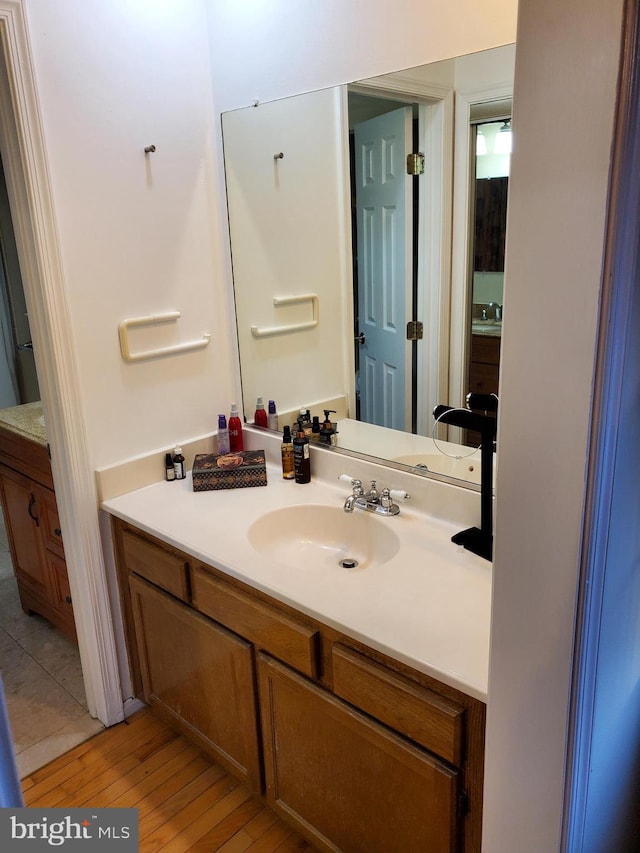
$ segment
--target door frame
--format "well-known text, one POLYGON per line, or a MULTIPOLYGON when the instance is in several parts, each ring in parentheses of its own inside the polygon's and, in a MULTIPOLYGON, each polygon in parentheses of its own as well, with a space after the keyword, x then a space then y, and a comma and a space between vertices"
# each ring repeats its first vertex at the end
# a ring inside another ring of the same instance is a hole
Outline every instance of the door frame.
POLYGON ((87 437, 76 355, 70 343, 74 338, 64 277, 42 126, 23 0, 0 0, 0 141, 34 347, 37 371, 46 419, 57 502, 63 530, 69 582, 74 603, 75 621, 89 713, 108 726, 125 719, 114 629, 100 533, 97 492, 87 437))
MULTIPOLYGON (((456 90, 453 201, 453 227, 451 281, 451 325, 449 359, 449 405, 465 408, 466 403, 470 341, 468 333, 470 326, 471 302, 471 278, 470 273, 473 249, 473 229, 474 219, 472 183, 475 179, 475 171, 471 167, 471 140, 472 108, 479 105, 507 101, 511 102, 513 98, 513 83, 504 83, 486 87, 456 90)), ((462 444, 462 431, 457 428, 449 428, 449 440, 462 444)))
POLYGON ((418 104, 419 140, 420 149, 425 153, 425 174, 432 179, 423 183, 419 197, 418 294, 417 314, 424 322, 424 345, 418 348, 417 373, 416 426, 418 435, 432 435, 431 414, 435 405, 449 398, 449 345, 452 225, 451 209, 453 184, 454 92, 450 87, 425 81, 411 76, 411 72, 390 74, 347 85, 349 91, 418 104))

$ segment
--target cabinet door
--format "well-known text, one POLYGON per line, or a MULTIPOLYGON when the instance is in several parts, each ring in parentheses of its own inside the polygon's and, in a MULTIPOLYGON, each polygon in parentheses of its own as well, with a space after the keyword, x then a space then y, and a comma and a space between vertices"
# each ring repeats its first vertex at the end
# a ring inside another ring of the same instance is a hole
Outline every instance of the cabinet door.
POLYGON ((261 789, 260 759, 258 750, 257 709, 252 646, 248 643, 140 578, 132 574, 129 582, 145 700, 238 776, 255 792, 261 789))
POLYGON ((260 692, 268 802, 276 811, 290 820, 321 849, 358 853, 385 853, 395 850, 405 853, 450 853, 457 849, 457 811, 458 773, 266 655, 259 655, 260 692))
POLYGON ((66 562, 54 553, 47 551, 46 558, 49 574, 49 584, 50 600, 55 612, 55 625, 72 641, 77 642, 76 632, 72 601, 67 571, 66 562))
POLYGON ((40 525, 43 539, 48 549, 52 551, 60 557, 64 559, 64 551, 62 534, 55 495, 55 493, 51 490, 38 485, 35 493, 40 510, 40 525))
POLYGON ((11 469, 1 466, 0 471, 0 482, 2 493, 4 514, 14 567, 18 581, 44 600, 48 599, 48 575, 40 529, 41 524, 39 503, 36 497, 36 485, 30 479, 11 469))

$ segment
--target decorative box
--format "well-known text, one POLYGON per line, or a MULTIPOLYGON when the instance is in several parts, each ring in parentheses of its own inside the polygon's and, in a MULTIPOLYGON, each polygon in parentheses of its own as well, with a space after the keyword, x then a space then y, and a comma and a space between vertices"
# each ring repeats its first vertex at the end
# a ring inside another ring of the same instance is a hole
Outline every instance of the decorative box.
POLYGON ((264 450, 254 450, 225 453, 220 455, 214 454, 196 454, 192 469, 193 491, 199 491, 229 489, 267 485, 267 479, 264 450))

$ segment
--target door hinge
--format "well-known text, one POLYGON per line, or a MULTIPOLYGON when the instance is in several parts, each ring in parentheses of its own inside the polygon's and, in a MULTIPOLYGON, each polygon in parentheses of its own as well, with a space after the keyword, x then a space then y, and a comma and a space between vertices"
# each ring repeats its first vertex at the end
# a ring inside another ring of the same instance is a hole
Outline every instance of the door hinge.
POLYGON ((407 323, 406 336, 407 340, 412 341, 423 340, 423 322, 414 320, 407 323))
POLYGON ((424 174, 425 168, 425 155, 420 152, 407 154, 407 174, 413 176, 421 175, 424 174))

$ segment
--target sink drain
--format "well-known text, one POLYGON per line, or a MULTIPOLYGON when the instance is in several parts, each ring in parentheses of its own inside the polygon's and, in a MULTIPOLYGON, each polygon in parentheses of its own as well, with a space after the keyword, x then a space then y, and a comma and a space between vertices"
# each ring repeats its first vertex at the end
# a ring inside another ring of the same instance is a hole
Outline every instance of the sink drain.
POLYGON ((338 561, 338 564, 342 567, 348 569, 352 569, 358 567, 358 560, 351 558, 343 558, 338 561))

